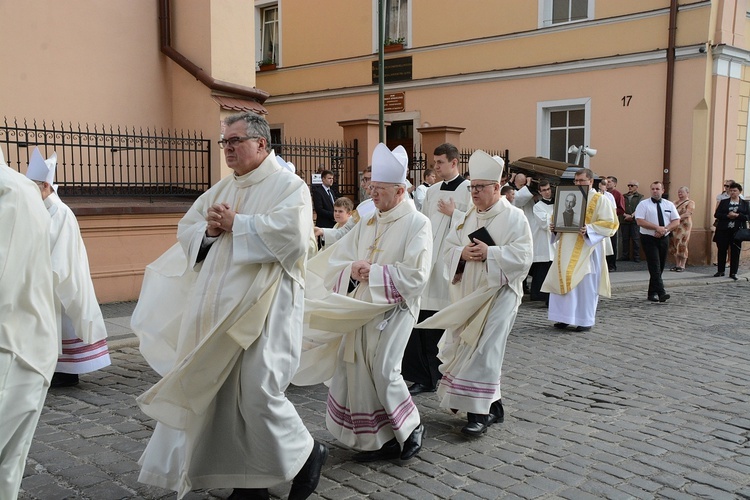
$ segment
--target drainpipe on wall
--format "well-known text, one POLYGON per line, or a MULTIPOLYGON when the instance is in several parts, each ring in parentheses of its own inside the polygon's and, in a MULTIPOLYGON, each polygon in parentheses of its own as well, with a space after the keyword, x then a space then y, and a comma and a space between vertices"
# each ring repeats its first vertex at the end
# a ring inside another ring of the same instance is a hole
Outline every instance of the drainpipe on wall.
POLYGON ((271 94, 254 87, 249 87, 218 80, 209 75, 202 69, 176 50, 171 45, 171 25, 170 0, 158 0, 158 9, 160 37, 160 50, 163 53, 193 76, 211 90, 230 94, 255 101, 262 105, 271 94))
POLYGON ((671 0, 670 5, 669 28, 669 37, 667 53, 667 66, 665 116, 664 144, 663 149, 664 153, 663 160, 663 181, 665 197, 669 198, 671 155, 672 113, 674 86, 674 76, 676 36, 676 21, 678 6, 677 0, 671 0))

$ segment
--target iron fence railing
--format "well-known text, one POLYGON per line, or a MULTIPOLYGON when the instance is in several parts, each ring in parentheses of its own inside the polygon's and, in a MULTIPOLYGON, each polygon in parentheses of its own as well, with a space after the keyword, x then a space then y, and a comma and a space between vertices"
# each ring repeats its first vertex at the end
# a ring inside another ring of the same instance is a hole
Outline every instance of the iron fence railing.
MULTIPOLYGON (((414 185, 418 185, 423 182, 423 171, 430 166, 432 162, 427 158, 427 154, 420 150, 415 150, 412 157, 408 175, 414 185)), ((476 150, 472 149, 462 149, 459 153, 459 163, 458 170, 463 175, 468 174, 468 163, 470 155, 476 150)), ((501 150, 491 150, 485 149, 484 151, 493 156, 501 156, 505 161, 506 167, 509 163, 509 149, 501 150)))
POLYGON ((0 127, 0 145, 3 149, 8 165, 25 174, 33 148, 38 146, 45 159, 54 151, 58 154, 55 182, 59 187, 58 193, 67 196, 196 196, 210 188, 211 155, 210 141, 197 132, 160 131, 144 129, 82 125, 43 124, 19 124, 15 119, 11 124, 6 117, 0 127))
POLYGON ((357 166, 358 154, 358 140, 354 140, 350 143, 323 140, 283 138, 281 143, 271 144, 276 154, 280 156, 286 161, 294 164, 298 175, 309 185, 312 181, 312 175, 323 170, 331 170, 334 174, 335 182, 334 186, 340 195, 358 197, 359 179, 357 166))

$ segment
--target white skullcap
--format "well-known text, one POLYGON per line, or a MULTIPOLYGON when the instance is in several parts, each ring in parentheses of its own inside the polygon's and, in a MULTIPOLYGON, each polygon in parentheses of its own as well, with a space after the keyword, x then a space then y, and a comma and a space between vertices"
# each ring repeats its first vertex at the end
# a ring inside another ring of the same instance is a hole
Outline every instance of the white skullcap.
POLYGON ((487 180, 499 183, 503 170, 504 161, 499 161, 482 150, 476 150, 469 159, 469 171, 472 180, 487 180))
POLYGON ((374 150, 372 158, 372 182, 381 182, 405 185, 408 161, 408 156, 405 150, 402 146, 397 146, 392 152, 384 143, 379 143, 374 150))
POLYGON ((53 152, 49 159, 45 160, 36 146, 32 153, 29 163, 26 176, 33 181, 42 182, 47 182, 50 186, 54 185, 55 172, 57 163, 57 157, 55 152, 53 152))
POLYGON ((277 155, 276 159, 279 165, 292 173, 296 173, 296 170, 295 166, 291 163, 285 161, 282 157, 277 155))

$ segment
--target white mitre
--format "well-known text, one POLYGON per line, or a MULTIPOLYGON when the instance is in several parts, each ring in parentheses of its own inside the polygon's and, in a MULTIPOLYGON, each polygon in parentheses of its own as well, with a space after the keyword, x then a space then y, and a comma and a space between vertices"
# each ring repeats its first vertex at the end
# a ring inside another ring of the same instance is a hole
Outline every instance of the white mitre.
POLYGON ((392 152, 384 143, 379 143, 374 150, 372 158, 372 182, 379 182, 406 185, 406 177, 408 161, 408 156, 403 146, 397 146, 392 152))
POLYGON ((30 179, 39 182, 46 182, 51 186, 55 187, 54 182, 57 160, 56 152, 53 152, 49 159, 45 160, 36 146, 32 152, 26 175, 30 179))
POLYGON ((469 171, 472 180, 488 180, 494 182, 499 182, 503 171, 504 161, 499 161, 482 150, 476 150, 469 159, 469 171))

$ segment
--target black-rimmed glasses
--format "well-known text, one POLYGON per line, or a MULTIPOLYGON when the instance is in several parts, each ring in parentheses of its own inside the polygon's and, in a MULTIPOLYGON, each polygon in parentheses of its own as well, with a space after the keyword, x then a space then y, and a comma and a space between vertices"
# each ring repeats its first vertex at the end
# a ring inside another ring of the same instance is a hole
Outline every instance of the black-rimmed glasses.
POLYGON ((223 149, 228 146, 236 147, 240 143, 249 140, 260 139, 257 137, 247 136, 245 137, 234 137, 227 139, 219 140, 218 143, 220 148, 223 149))
POLYGON ((482 191, 485 187, 497 184, 495 183, 488 183, 486 184, 479 184, 467 186, 466 187, 469 192, 478 192, 482 191))

